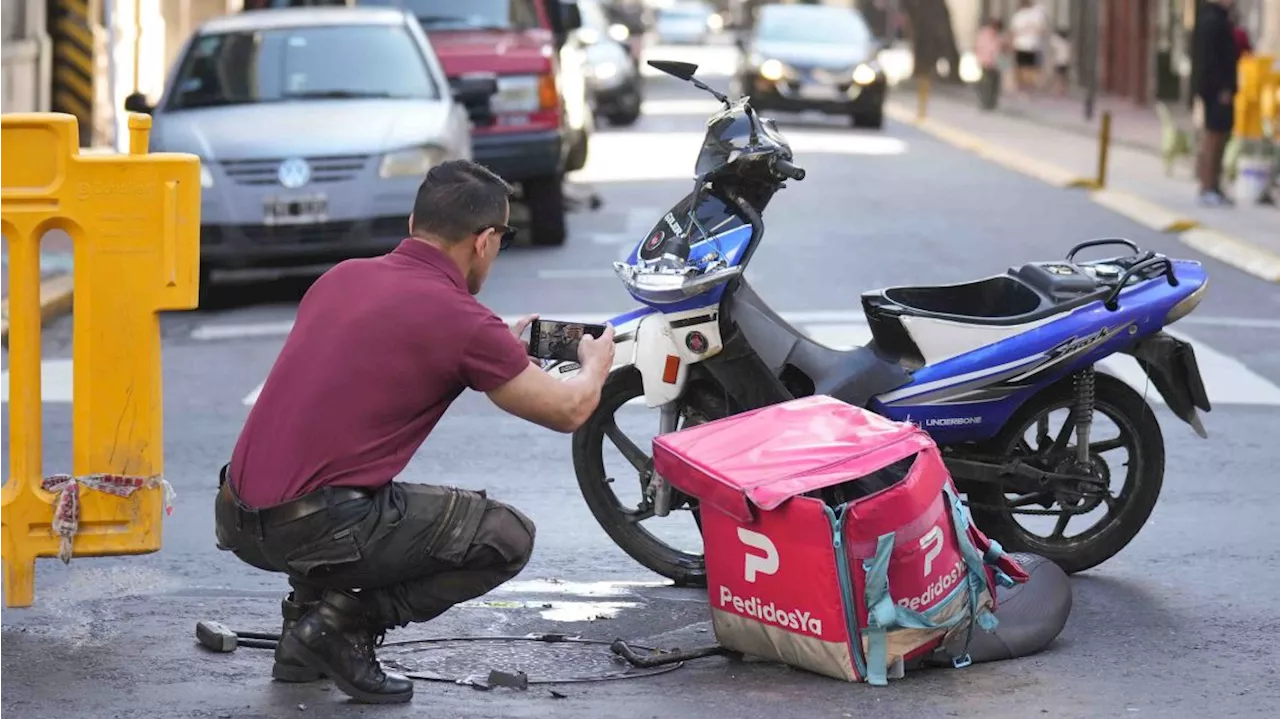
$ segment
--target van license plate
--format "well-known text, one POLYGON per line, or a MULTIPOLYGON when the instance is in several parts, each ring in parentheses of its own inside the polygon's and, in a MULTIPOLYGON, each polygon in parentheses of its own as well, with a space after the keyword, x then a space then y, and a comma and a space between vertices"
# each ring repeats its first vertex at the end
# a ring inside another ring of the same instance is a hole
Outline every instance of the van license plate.
POLYGON ((320 194, 313 195, 286 197, 269 197, 264 200, 264 225, 274 225, 312 224, 326 221, 328 217, 327 196, 320 194))

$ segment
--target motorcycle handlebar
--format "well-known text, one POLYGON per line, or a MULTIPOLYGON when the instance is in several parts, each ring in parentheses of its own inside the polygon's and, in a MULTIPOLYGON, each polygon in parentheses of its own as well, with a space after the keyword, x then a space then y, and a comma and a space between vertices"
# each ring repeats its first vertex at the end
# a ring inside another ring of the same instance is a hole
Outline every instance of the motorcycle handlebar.
POLYGON ((805 170, 787 160, 779 158, 774 162, 774 170, 784 177, 797 181, 801 181, 805 178, 806 174, 805 170))

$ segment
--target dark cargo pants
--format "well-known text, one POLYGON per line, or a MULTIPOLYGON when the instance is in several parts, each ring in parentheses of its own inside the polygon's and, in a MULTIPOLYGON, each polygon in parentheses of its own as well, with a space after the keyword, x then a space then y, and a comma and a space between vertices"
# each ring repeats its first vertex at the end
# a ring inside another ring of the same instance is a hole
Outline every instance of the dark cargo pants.
POLYGON ((224 466, 215 511, 218 546, 256 568, 286 574, 299 602, 316 601, 324 589, 355 590, 382 629, 431 620, 456 604, 482 595, 519 574, 531 556, 535 535, 534 524, 511 506, 487 498, 484 493, 442 486, 392 482, 377 490, 356 493, 347 488, 322 490, 300 499, 325 508, 295 519, 290 516, 289 503, 274 508, 248 509, 236 497, 224 466))

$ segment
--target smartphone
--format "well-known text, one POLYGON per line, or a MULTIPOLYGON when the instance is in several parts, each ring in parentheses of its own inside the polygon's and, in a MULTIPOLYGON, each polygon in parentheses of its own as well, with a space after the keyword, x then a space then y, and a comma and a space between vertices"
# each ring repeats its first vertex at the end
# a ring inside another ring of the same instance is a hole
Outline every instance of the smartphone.
POLYGON ((606 329, 604 325, 554 321, 540 319, 532 323, 529 345, 529 354, 534 358, 578 362, 578 344, 585 334, 598 339, 606 329))

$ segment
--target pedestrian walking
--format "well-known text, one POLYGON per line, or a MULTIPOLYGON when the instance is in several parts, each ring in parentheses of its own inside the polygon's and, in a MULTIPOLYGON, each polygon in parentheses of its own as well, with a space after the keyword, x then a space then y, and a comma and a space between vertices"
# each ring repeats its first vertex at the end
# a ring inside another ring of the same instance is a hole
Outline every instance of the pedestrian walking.
POLYGON ((982 74, 978 87, 980 106, 985 110, 994 110, 997 106, 1000 93, 1002 77, 1001 67, 1005 46, 1004 24, 999 18, 991 18, 980 28, 975 41, 975 56, 982 70, 982 74))
MULTIPOLYGON (((494 404, 513 415, 557 431, 572 432, 594 411, 614 356, 612 327, 597 340, 584 336, 579 346, 580 374, 566 381, 555 380, 534 364, 519 336, 535 316, 524 317, 511 328, 475 299, 501 248, 515 233, 508 225, 510 185, 483 167, 461 159, 432 167, 421 184, 408 222, 409 236, 387 255, 343 261, 320 277, 302 299, 293 327, 245 423, 230 460, 222 469, 215 511, 217 545, 258 569, 285 574, 292 590, 282 602, 283 623, 272 673, 280 681, 306 682, 327 676, 355 700, 374 703, 407 702, 414 688, 407 677, 382 671, 374 652, 386 630, 433 619, 460 602, 480 596, 517 575, 531 557, 536 527, 524 514, 475 490, 394 481, 452 403, 467 388, 486 393, 494 404)), ((488 438, 480 435, 472 452, 483 451, 488 438)))
POLYGON ((1072 49, 1070 41, 1069 32, 1066 28, 1059 28, 1050 39, 1050 50, 1053 61, 1053 69, 1054 73, 1053 82, 1056 94, 1063 97, 1068 93, 1070 68, 1072 60, 1072 49))
POLYGON ((1197 163, 1200 203, 1209 206, 1221 206, 1233 204, 1225 196, 1220 187, 1225 149, 1234 124, 1234 99, 1237 89, 1237 66, 1239 59, 1239 50, 1233 23, 1228 14, 1235 0, 1210 0, 1203 5, 1194 31, 1193 54, 1193 66, 1196 70, 1194 84, 1203 131, 1197 163))
POLYGON ((1010 28, 1012 35, 1012 44, 1015 55, 1016 75, 1016 86, 1020 92, 1027 93, 1037 84, 1040 72, 1043 46, 1048 24, 1048 19, 1043 8, 1030 0, 1021 0, 1019 9, 1014 13, 1010 21, 1010 28))

